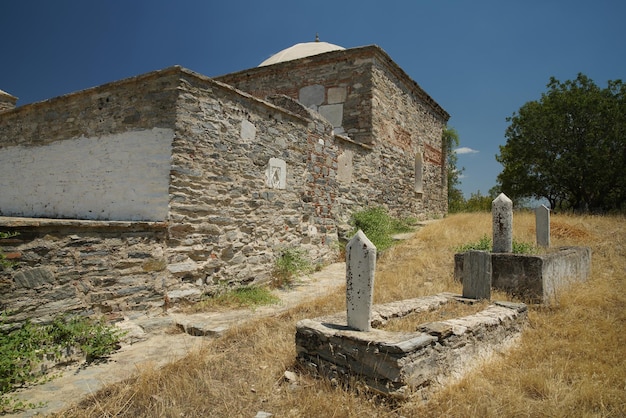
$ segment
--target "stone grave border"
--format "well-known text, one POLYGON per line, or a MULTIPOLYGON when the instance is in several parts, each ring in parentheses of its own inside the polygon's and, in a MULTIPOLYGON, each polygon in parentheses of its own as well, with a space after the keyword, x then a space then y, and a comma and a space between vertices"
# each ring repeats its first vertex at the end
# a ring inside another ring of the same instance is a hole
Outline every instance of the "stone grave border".
POLYGON ((361 331, 348 327, 345 313, 297 322, 296 339, 297 361, 307 369, 317 374, 349 384, 354 379, 363 383, 370 389, 388 396, 403 398, 419 393, 424 396, 430 391, 465 373, 495 352, 505 349, 518 337, 527 319, 527 308, 524 303, 494 302, 485 309, 473 315, 417 325, 415 332, 390 332, 375 328, 391 319, 404 317, 409 314, 443 308, 448 303, 471 303, 471 300, 449 293, 435 295, 372 306, 372 330, 361 331))
POLYGON ((426 392, 453 377, 460 375, 496 350, 501 350, 520 333, 527 318, 527 305, 508 302, 495 302, 479 313, 452 319, 420 324, 414 332, 390 332, 374 328, 394 318, 400 318, 413 313, 435 310, 449 303, 472 303, 480 299, 489 299, 489 285, 491 281, 491 260, 487 253, 477 252, 476 258, 468 258, 468 263, 477 263, 464 270, 467 277, 462 297, 447 293, 372 306, 376 261, 376 247, 359 230, 346 246, 346 312, 332 316, 300 320, 296 326, 296 349, 298 362, 318 374, 349 383, 355 378, 371 389, 395 397, 406 397, 416 392, 426 392))

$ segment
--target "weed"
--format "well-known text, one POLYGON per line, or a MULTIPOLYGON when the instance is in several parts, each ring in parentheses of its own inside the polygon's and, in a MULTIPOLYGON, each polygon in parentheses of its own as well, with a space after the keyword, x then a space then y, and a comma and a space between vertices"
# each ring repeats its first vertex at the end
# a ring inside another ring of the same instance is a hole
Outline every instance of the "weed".
MULTIPOLYGON (((14 265, 14 263, 6 259, 4 254, 0 251, 0 270, 4 269, 8 269, 14 265)), ((0 230, 0 239, 4 239, 13 237, 18 235, 18 233, 13 233, 1 232, 0 230)))
POLYGON ((376 247, 377 251, 381 252, 391 247, 394 242, 392 235, 396 233, 407 232, 412 230, 411 225, 415 221, 410 219, 399 219, 391 217, 383 207, 375 207, 366 209, 353 214, 350 223, 354 228, 350 235, 353 235, 360 229, 376 247))
POLYGON ((473 250, 482 251, 491 251, 492 247, 492 242, 490 238, 485 234, 476 242, 467 243, 456 248, 456 252, 462 253, 473 250))
POLYGON ((257 286, 250 286, 234 289, 230 289, 217 295, 209 297, 189 307, 186 311, 193 312, 200 312, 213 309, 226 308, 253 308, 259 306, 274 304, 278 303, 280 300, 277 296, 273 295, 267 287, 257 286))
POLYGON ((298 275, 310 273, 314 270, 314 267, 306 255, 306 251, 299 248, 292 247, 290 248, 286 248, 281 251, 279 256, 276 260, 272 274, 273 279, 271 284, 275 287, 281 287, 290 286, 298 275))
MULTIPOLYGON (((6 394, 23 385, 40 383, 43 379, 47 368, 42 365, 45 361, 59 362, 67 353, 77 350, 85 354, 88 362, 111 353, 118 348, 117 344, 122 335, 121 331, 116 330, 103 322, 80 317, 59 317, 50 324, 46 325, 36 325, 29 322, 24 323, 19 329, 0 333, 0 407, 2 412, 12 411, 36 406, 31 404, 24 403, 6 394)), ((6 313, 0 315, 0 325, 5 321, 6 313)))
MULTIPOLYGON (((492 240, 485 234, 476 242, 472 242, 456 247, 455 251, 459 253, 467 252, 471 250, 486 251, 492 251, 492 240)), ((512 252, 516 254, 536 254, 538 251, 537 247, 529 243, 525 242, 521 242, 514 239, 512 243, 512 252)))
POLYGON ((518 254, 534 254, 538 253, 538 248, 532 244, 525 242, 521 242, 514 239, 513 238, 512 247, 512 252, 518 254))

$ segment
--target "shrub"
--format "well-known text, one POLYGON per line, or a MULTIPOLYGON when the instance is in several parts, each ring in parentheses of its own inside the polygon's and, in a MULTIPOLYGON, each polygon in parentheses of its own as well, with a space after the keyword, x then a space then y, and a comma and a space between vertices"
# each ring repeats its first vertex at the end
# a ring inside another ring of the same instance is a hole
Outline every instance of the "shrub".
POLYGON ((281 251, 279 256, 276 260, 272 274, 273 279, 272 284, 276 287, 290 286, 297 275, 311 273, 314 269, 311 261, 307 258, 305 250, 298 248, 292 247, 290 248, 285 248, 281 251))
POLYGON ((392 234, 411 231, 411 219, 404 220, 391 217, 383 207, 373 207, 357 212, 353 214, 350 223, 354 228, 350 235, 354 235, 360 228, 376 248, 381 252, 392 246, 394 242, 392 234))

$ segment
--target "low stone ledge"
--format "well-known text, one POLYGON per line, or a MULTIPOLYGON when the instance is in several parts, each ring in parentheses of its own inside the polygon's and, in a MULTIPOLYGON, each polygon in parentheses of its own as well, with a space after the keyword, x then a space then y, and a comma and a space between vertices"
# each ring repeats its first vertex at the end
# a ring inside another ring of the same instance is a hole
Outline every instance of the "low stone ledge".
MULTIPOLYGON (((462 374, 480 359, 488 357, 494 350, 501 349, 520 333, 527 317, 527 305, 508 302, 496 302, 477 314, 449 320, 418 325, 415 332, 390 332, 376 329, 366 332, 356 331, 347 326, 345 316, 340 314, 322 318, 301 320, 297 323, 296 338, 296 348, 298 361, 321 375, 348 381, 355 377, 374 390, 390 396, 405 397, 412 393, 419 391, 424 393, 454 376, 462 374)), ((453 294, 442 294, 433 296, 373 306, 373 312, 384 312, 386 316, 396 318, 415 312, 422 307, 426 310, 436 309, 446 303, 453 302, 455 298, 453 294)))
POLYGON ((0 216, 0 228, 30 228, 53 227, 108 228, 106 229, 114 228, 123 229, 136 228, 152 230, 165 230, 168 226, 167 222, 128 221, 108 221, 94 220, 72 219, 28 218, 30 217, 14 217, 0 216))

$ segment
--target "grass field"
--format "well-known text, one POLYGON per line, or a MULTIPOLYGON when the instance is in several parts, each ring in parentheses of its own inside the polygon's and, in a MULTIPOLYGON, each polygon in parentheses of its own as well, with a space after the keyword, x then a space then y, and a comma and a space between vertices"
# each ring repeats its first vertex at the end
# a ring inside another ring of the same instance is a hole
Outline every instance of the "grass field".
MULTIPOLYGON (((426 402, 413 398, 403 402, 390 401, 354 387, 350 389, 308 375, 296 366, 294 339, 296 321, 345 310, 345 294, 341 292, 291 310, 277 317, 262 319, 233 330, 221 338, 212 340, 201 350, 158 370, 143 370, 133 379, 107 387, 75 407, 57 415, 67 417, 254 417, 258 411, 267 411, 278 417, 414 417, 418 416, 473 417, 625 417, 626 410, 626 218, 618 217, 552 215, 552 246, 584 245, 592 248, 592 278, 562 293, 556 306, 529 306, 529 323, 517 346, 475 369, 459 381, 441 389, 426 402), (298 374, 297 385, 283 380, 283 374, 287 369, 298 374)), ((375 303, 428 295, 444 291, 461 292, 461 286, 453 281, 453 249, 491 232, 490 214, 456 214, 423 228, 411 239, 387 251, 378 263, 375 292, 375 303)), ((534 216, 529 213, 516 213, 514 219, 514 239, 534 243, 534 216)), ((497 294, 493 298, 502 299, 507 295, 497 294)))

